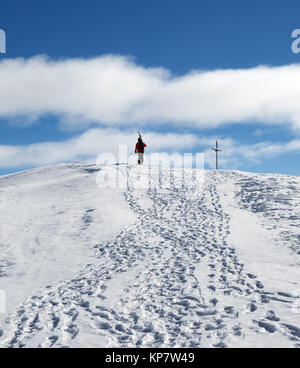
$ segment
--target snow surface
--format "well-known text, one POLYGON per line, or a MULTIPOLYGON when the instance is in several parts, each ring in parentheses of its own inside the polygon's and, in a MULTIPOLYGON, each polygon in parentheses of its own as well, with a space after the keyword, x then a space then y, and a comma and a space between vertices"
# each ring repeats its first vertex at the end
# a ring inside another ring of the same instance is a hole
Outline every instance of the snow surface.
POLYGON ((192 169, 185 169, 182 187, 177 185, 181 178, 181 171, 145 167, 123 166, 100 166, 76 163, 41 168, 0 177, 0 299, 5 291, 7 312, 0 314, 0 347, 300 347, 300 178, 280 175, 254 174, 235 171, 205 171, 204 182, 196 180, 192 169), (123 178, 128 177, 128 186, 120 189, 98 188, 96 179, 100 172, 108 175, 121 174, 123 178))

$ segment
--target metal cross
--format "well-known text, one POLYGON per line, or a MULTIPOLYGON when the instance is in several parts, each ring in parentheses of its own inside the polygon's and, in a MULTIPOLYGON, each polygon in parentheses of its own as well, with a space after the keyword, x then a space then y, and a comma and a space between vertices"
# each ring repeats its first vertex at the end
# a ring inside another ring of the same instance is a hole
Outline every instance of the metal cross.
POLYGON ((216 170, 218 170, 218 152, 223 151, 219 149, 218 146, 218 141, 216 141, 216 148, 212 148, 212 151, 213 149, 216 153, 216 170))

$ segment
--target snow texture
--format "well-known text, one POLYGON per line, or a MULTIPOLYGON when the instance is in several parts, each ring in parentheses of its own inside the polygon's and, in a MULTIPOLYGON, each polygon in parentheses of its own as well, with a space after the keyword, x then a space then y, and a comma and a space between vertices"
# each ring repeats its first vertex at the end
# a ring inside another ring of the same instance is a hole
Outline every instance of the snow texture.
POLYGON ((121 165, 106 167, 78 163, 66 165, 57 165, 0 177, 0 291, 5 292, 7 313, 0 314, 0 347, 300 347, 300 230, 300 178, 291 176, 256 174, 233 171, 205 171, 204 182, 195 180, 193 169, 185 169, 183 186, 175 185, 181 174, 179 169, 172 170, 121 165), (128 177, 128 187, 121 189, 99 188, 96 183, 97 176, 103 169, 109 175, 118 173, 128 177), (147 188, 143 187, 140 183, 149 184, 147 188), (166 184, 171 176, 171 186, 166 184))

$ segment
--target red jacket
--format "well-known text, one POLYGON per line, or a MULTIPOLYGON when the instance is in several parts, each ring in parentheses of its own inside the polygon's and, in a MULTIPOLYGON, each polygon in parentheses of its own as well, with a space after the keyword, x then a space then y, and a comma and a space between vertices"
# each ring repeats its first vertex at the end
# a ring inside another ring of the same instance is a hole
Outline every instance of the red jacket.
MULTIPOLYGON (((135 153, 139 152, 142 153, 144 152, 144 149, 140 149, 139 146, 139 142, 137 142, 135 150, 135 153)), ((147 146, 143 141, 144 148, 147 147, 147 146)))

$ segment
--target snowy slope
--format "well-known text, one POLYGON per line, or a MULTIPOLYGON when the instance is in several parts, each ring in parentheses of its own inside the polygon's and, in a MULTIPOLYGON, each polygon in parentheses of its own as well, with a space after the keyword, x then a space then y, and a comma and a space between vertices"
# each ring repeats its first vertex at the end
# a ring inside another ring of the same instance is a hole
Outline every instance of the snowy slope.
MULTIPOLYGON (((122 191, 114 191, 114 195, 110 197, 107 191, 99 190, 96 184, 95 176, 100 169, 96 166, 72 164, 47 167, 28 171, 6 176, 0 178, 0 289, 5 290, 7 301, 6 305, 8 313, 14 311, 17 305, 33 294, 35 290, 71 277, 81 269, 82 265, 93 261, 95 253, 94 245, 98 242, 104 242, 110 239, 126 225, 133 223, 136 219, 125 200, 122 191)), ((6 316, 0 313, 0 329, 3 328, 3 321, 6 316)))
POLYGON ((170 175, 178 180, 178 171, 162 170, 160 179, 158 168, 117 166, 108 168, 82 164, 72 164, 42 168, 0 178, 0 288, 6 292, 8 313, 0 315, 0 347, 7 347, 192 347, 300 347, 300 230, 300 177, 254 174, 233 171, 206 171, 203 185, 192 178, 192 170, 185 170, 184 188, 165 186, 170 175), (100 170, 118 171, 128 175, 128 189, 98 189, 95 178, 100 170), (138 187, 137 183, 160 183, 147 189, 138 187))

